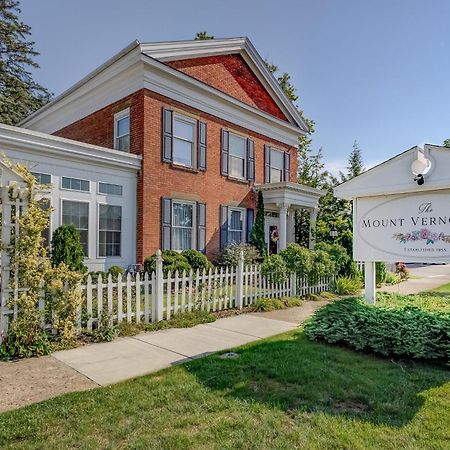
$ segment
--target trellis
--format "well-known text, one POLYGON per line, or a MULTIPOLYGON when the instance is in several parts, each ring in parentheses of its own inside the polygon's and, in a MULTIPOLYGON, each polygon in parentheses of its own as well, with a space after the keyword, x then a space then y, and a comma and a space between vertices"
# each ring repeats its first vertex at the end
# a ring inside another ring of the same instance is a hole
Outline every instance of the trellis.
POLYGON ((28 203, 28 188, 26 183, 20 175, 0 161, 0 234, 1 238, 0 257, 0 344, 7 333, 9 320, 12 315, 15 319, 18 313, 17 306, 17 300, 21 288, 19 284, 19 271, 17 265, 11 265, 11 248, 14 243, 16 237, 19 233, 19 219, 26 211, 28 203))

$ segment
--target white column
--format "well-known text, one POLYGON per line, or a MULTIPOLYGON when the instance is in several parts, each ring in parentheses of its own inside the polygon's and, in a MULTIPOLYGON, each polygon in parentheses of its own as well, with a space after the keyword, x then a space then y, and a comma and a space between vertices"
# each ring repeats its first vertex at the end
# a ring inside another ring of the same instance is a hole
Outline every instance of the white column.
POLYGON ((295 242, 295 209, 290 208, 292 209, 289 209, 287 225, 287 244, 295 242))
POLYGON ((375 268, 376 263, 374 262, 364 261, 364 268, 365 290, 365 301, 370 304, 374 304, 376 300, 376 266, 375 268))
POLYGON ((279 210, 279 250, 282 250, 286 248, 287 236, 287 213, 289 205, 282 203, 283 204, 278 204, 279 210))
POLYGON ((310 219, 309 240, 309 248, 313 250, 315 243, 315 238, 316 224, 318 212, 319 211, 317 208, 313 208, 315 209, 310 210, 310 219))

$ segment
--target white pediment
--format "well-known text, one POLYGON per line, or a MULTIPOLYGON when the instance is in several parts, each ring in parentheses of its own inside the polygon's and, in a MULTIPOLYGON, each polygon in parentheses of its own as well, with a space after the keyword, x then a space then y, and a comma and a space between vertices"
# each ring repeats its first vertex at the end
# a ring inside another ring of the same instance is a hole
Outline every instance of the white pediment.
POLYGON ((347 199, 407 193, 417 193, 450 188, 450 148, 428 144, 425 145, 423 149, 417 146, 410 149, 378 165, 358 176, 337 186, 334 190, 335 197, 347 199), (411 166, 418 158, 425 158, 431 161, 431 168, 424 177, 424 182, 421 186, 414 180, 415 176, 412 171, 411 166))

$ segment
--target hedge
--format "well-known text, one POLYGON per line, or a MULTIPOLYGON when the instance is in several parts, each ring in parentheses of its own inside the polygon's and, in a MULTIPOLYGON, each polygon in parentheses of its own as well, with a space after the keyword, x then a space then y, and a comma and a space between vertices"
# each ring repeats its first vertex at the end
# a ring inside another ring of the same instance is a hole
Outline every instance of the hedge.
POLYGON ((357 350, 364 350, 387 356, 392 356, 419 359, 437 360, 448 363, 450 359, 450 314, 429 313, 418 308, 409 306, 399 309, 388 309, 366 304, 360 299, 350 298, 337 301, 322 308, 305 324, 305 334, 312 340, 336 344, 343 344, 357 350))

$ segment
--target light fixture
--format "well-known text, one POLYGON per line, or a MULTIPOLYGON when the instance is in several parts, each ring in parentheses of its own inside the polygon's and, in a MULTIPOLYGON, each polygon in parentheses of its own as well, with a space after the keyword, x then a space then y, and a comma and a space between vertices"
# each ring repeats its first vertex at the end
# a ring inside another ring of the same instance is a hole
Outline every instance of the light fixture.
POLYGON ((334 227, 330 230, 329 235, 331 238, 335 239, 338 235, 338 234, 337 230, 335 226, 332 226, 334 227))
POLYGON ((414 181, 416 181, 418 185, 423 185, 425 180, 424 181, 424 176, 430 172, 432 164, 430 159, 426 158, 424 154, 421 150, 417 150, 417 158, 412 162, 411 167, 411 171, 414 176, 414 181))

